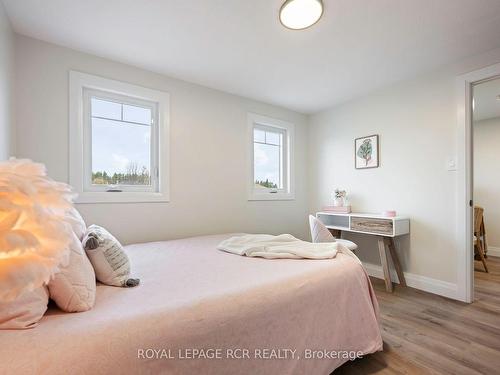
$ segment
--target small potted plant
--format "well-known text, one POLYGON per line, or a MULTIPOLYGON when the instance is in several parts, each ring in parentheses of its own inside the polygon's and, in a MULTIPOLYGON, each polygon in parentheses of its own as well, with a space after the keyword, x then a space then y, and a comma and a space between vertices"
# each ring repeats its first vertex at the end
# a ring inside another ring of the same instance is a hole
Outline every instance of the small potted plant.
POLYGON ((335 189, 334 194, 334 206, 337 207, 343 207, 345 204, 346 191, 344 190, 335 189))

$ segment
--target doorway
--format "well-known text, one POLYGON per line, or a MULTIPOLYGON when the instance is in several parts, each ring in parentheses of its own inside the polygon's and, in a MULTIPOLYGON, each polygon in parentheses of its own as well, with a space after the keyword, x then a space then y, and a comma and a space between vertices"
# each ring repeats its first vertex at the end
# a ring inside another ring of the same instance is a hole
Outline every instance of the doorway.
POLYGON ((476 300, 489 290, 494 290, 500 276, 500 151, 500 77, 490 79, 472 84, 472 199, 473 203, 472 222, 474 285, 475 298, 476 300))
POLYGON ((500 79, 500 63, 462 75, 457 78, 457 106, 458 124, 457 133, 458 137, 457 150, 457 163, 456 222, 457 234, 456 238, 457 258, 457 284, 456 299, 470 303, 474 302, 474 269, 475 265, 474 254, 474 237, 473 164, 473 114, 476 104, 473 100, 474 94, 474 89, 479 90, 481 84, 500 79))

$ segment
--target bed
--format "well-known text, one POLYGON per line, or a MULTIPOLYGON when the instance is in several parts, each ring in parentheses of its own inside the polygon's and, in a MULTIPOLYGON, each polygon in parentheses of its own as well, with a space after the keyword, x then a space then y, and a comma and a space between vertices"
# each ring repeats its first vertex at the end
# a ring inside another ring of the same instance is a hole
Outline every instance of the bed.
POLYGON ((0 331, 0 373, 31 374, 37 373, 58 374, 164 373, 169 374, 327 374, 348 360, 345 353, 351 351, 366 354, 382 350, 382 341, 377 320, 378 306, 367 275, 360 264, 350 257, 339 253, 334 260, 270 260, 242 257, 216 250, 216 245, 230 235, 213 235, 178 240, 131 245, 126 247, 135 275, 141 279, 141 286, 129 289, 98 285, 96 303, 92 311, 68 315, 51 306, 39 326, 28 331, 0 331), (332 355, 332 350, 343 351, 332 355))

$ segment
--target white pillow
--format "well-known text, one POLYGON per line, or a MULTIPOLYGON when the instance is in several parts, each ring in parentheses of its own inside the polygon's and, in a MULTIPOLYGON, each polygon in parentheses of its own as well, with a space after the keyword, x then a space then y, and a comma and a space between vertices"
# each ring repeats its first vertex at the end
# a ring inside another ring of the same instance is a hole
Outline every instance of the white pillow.
POLYGON ((82 242, 89 259, 94 268, 97 279, 102 283, 107 285, 125 287, 132 287, 139 284, 139 279, 134 279, 130 278, 130 262, 128 257, 119 241, 105 229, 96 225, 91 225, 87 230, 82 242))
POLYGON ((96 279, 94 270, 89 260, 86 255, 81 243, 76 234, 74 234, 73 239, 69 247, 69 259, 68 264, 59 266, 60 270, 48 284, 50 297, 57 305, 62 310, 66 312, 81 312, 89 310, 94 306, 96 291, 96 279))
POLYGON ((336 241, 334 237, 325 225, 313 215, 309 215, 309 221, 312 240, 313 243, 330 242, 334 242, 336 241))
POLYGON ((23 293, 13 301, 5 302, 0 302, 0 329, 23 329, 32 328, 38 325, 39 320, 42 318, 47 308, 49 297, 46 285, 32 291, 28 291, 23 293))
POLYGON ((74 232, 80 241, 82 240, 85 234, 86 228, 87 230, 86 224, 84 220, 78 210, 74 207, 72 207, 72 209, 67 212, 66 215, 66 221, 69 222, 74 232))

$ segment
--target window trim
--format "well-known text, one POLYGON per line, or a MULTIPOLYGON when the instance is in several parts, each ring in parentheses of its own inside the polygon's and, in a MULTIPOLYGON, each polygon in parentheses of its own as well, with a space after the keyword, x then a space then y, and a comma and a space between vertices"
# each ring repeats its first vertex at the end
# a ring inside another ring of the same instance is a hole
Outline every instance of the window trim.
POLYGON ((169 202, 169 93, 163 92, 75 71, 69 71, 69 134, 70 138, 69 149, 69 180, 78 195, 75 203, 101 203, 154 202, 169 202), (87 190, 91 184, 86 179, 89 175, 90 162, 84 158, 91 158, 91 148, 89 149, 89 142, 85 143, 88 138, 89 127, 85 125, 88 120, 88 109, 84 108, 84 95, 94 91, 102 92, 110 97, 121 98, 120 100, 145 104, 155 104, 157 123, 155 129, 157 134, 156 147, 151 149, 151 158, 158 160, 157 171, 151 170, 152 181, 154 173, 157 186, 152 186, 151 191, 135 191, 131 188, 121 192, 111 192, 93 187, 87 190))
POLYGON ((281 120, 253 113, 248 113, 247 126, 248 158, 248 201, 255 201, 280 200, 295 200, 294 181, 294 124, 281 120), (263 188, 255 189, 254 162, 254 128, 276 130, 280 132, 284 132, 283 141, 283 153, 284 157, 282 163, 283 167, 281 172, 283 181, 283 189, 277 189, 263 188))

